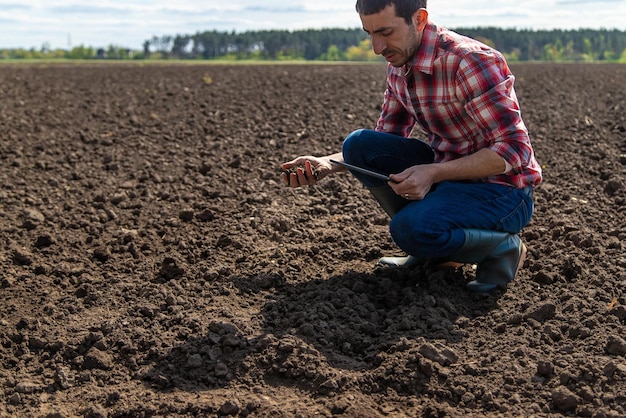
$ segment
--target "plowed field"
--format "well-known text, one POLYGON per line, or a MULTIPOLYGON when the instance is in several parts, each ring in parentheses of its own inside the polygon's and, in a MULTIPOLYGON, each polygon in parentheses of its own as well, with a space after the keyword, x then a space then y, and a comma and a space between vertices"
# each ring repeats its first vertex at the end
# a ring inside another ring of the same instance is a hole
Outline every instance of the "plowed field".
POLYGON ((381 255, 401 255, 387 233, 388 218, 365 190, 346 172, 330 177, 311 188, 292 190, 280 183, 280 164, 300 154, 322 155, 339 150, 343 137, 354 129, 375 125, 385 85, 385 65, 18 65, 0 65, 0 416, 64 418, 195 416, 303 417, 315 416, 378 417, 552 416, 625 417, 626 409, 626 65, 513 65, 517 91, 538 159, 544 170, 544 181, 536 190, 536 214, 521 236, 529 249, 525 266, 507 290, 486 296, 467 293, 463 284, 472 278, 471 265, 455 270, 420 268, 405 270, 376 267, 381 255))

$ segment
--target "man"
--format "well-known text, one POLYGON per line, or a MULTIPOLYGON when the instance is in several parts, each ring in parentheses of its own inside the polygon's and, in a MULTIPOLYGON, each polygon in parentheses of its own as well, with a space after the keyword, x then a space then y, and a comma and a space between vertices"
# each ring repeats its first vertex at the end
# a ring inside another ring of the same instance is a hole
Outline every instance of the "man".
POLYGON ((489 292, 510 282, 524 261, 526 249, 518 234, 530 220, 534 209, 532 188, 541 181, 541 170, 535 158, 514 89, 514 77, 501 54, 488 46, 438 26, 429 20, 425 0, 357 0, 356 7, 364 29, 370 36, 374 52, 388 60, 387 86, 381 113, 375 130, 357 130, 345 139, 340 153, 323 157, 303 156, 283 164, 283 179, 291 188, 312 185, 329 174, 347 170, 343 166, 330 162, 336 160, 389 175, 392 181, 386 182, 352 170, 354 175, 368 188, 391 218, 390 231, 395 243, 410 256, 404 257, 383 257, 379 263, 400 266, 412 266, 429 261, 442 262, 477 263, 476 278, 467 284, 469 291, 489 292), (420 130, 423 141, 409 137, 415 126, 420 130))

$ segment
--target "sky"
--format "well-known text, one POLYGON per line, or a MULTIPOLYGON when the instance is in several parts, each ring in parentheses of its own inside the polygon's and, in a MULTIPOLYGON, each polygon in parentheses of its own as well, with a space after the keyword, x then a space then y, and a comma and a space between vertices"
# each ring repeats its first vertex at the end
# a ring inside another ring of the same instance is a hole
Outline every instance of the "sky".
MULTIPOLYGON (((33 48, 70 49, 77 46, 106 47, 110 45, 140 50, 146 40, 167 35, 190 35, 206 31, 237 31, 283 29, 290 30, 332 28, 361 28, 361 23, 354 9, 355 0, 226 0, 103 0, 91 2, 83 0, 0 0, 0 49, 15 48, 33 48)), ((457 0, 445 1, 429 0, 428 8, 431 19, 438 24, 449 28, 487 26, 523 29, 613 29, 626 30, 626 0, 589 1, 585 0, 528 0, 524 1, 480 0, 457 0)))

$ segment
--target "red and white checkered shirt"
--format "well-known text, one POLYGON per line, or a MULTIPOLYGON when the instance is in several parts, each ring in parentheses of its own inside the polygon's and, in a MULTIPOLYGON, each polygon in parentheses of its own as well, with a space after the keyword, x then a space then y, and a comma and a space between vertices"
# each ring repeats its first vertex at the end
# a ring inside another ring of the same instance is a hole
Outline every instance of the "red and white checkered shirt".
POLYGON ((497 51, 479 42, 428 22, 423 32, 422 41, 412 62, 399 68, 388 65, 387 87, 381 114, 375 130, 409 137, 415 127, 421 130, 435 154, 435 162, 445 162, 469 155, 483 148, 489 148, 503 157, 509 169, 507 173, 486 178, 486 182, 512 185, 521 188, 541 182, 541 168, 535 158, 526 127, 522 119, 519 105, 514 89, 514 78, 503 56, 497 51))

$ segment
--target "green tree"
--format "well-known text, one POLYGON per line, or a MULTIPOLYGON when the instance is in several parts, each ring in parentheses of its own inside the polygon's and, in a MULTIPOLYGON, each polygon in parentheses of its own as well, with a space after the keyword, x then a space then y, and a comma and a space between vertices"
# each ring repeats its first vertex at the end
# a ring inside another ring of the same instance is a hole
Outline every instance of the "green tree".
POLYGON ((72 59, 93 59, 96 55, 96 51, 91 47, 86 47, 82 44, 75 47, 70 50, 67 54, 67 58, 72 59))
POLYGON ((564 54, 564 49, 559 38, 554 44, 549 43, 544 45, 544 54, 543 59, 547 61, 562 61, 564 54))
POLYGON ((584 38, 583 41, 583 56, 586 62, 587 61, 593 61, 594 57, 593 56, 593 49, 592 44, 589 38, 584 38))
POLYGON ((375 61, 380 59, 374 52, 371 45, 371 41, 368 37, 362 41, 356 46, 349 47, 345 54, 348 61, 375 61))
POLYGON ((319 59, 326 61, 338 61, 343 60, 342 54, 339 49, 336 45, 330 45, 328 48, 327 52, 321 55, 319 59))

